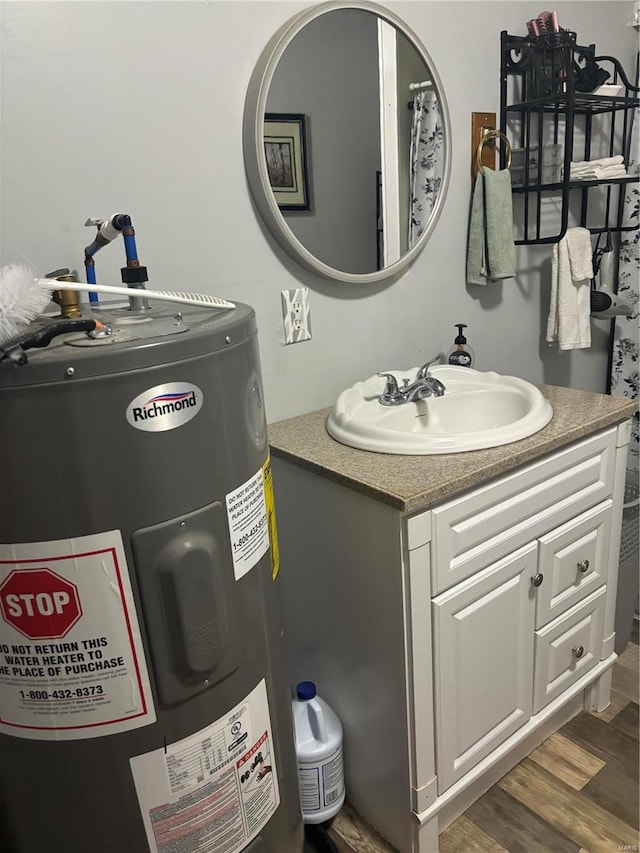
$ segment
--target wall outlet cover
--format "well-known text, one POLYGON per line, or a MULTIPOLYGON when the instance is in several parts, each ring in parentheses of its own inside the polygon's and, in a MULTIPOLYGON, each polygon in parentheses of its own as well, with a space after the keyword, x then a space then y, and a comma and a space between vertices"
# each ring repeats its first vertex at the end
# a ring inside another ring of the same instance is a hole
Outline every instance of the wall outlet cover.
POLYGON ((287 345, 312 339, 311 333, 309 299, 309 289, 304 287, 281 291, 281 296, 284 336, 284 344, 287 345))

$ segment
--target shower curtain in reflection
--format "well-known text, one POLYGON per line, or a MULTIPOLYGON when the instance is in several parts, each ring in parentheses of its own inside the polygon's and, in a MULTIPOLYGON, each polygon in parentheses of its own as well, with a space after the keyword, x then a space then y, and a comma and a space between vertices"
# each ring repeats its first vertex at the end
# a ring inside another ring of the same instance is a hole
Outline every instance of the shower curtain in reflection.
MULTIPOLYGON (((640 262, 640 231, 621 232, 618 273, 618 293, 624 301, 635 307, 631 317, 617 317, 615 323, 610 382, 612 395, 626 397, 637 400, 639 395, 639 341, 640 325, 639 284, 640 262)), ((637 184, 628 184, 624 202, 624 225, 639 227, 640 223, 640 191, 637 184)), ((633 118, 630 153, 627 170, 630 175, 640 176, 640 109, 636 109, 633 118)), ((638 478, 640 444, 638 414, 635 414, 627 467, 638 478)))
POLYGON ((436 95, 433 91, 423 90, 415 93, 410 151, 410 200, 408 244, 411 249, 423 232, 431 216, 441 189, 443 174, 443 165, 442 148, 444 144, 444 135, 439 103, 436 95))

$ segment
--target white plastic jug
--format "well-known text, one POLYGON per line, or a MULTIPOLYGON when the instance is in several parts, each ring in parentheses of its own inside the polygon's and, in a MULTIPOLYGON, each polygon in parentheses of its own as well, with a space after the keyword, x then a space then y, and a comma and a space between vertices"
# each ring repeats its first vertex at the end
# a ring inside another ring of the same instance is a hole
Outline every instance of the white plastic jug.
POLYGON ((331 708, 316 693, 316 685, 308 680, 297 684, 297 696, 293 701, 293 716, 298 767, 301 805, 304 823, 312 824, 321 823, 335 816, 344 803, 345 794, 342 744, 343 732, 341 722, 331 708))

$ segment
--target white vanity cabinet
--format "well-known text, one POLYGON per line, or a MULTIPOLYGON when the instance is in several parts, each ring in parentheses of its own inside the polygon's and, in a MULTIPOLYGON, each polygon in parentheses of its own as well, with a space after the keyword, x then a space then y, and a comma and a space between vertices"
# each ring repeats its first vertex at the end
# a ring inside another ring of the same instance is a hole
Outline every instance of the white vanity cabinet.
POLYGON ((438 791, 443 793, 503 741, 600 661, 610 540, 612 501, 608 500, 546 536, 546 549, 538 539, 466 579, 433 599, 433 645, 438 791), (550 600, 561 602, 555 619, 550 619, 550 600))
POLYGON ((273 454, 273 466, 291 683, 311 678, 343 722, 347 801, 401 853, 438 853, 437 834, 537 745, 582 709, 604 708, 608 702, 614 651, 614 618, 624 470, 630 429, 628 421, 597 432, 421 511, 405 512, 338 480, 273 454))

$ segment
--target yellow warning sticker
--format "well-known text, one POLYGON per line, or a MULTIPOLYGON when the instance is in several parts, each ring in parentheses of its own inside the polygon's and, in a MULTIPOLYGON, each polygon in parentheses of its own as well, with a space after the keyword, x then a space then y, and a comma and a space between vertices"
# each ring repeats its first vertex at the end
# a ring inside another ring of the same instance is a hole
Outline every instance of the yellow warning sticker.
POLYGON ((271 559, 272 577, 274 581, 278 575, 280 563, 275 507, 275 503, 273 487, 271 461, 269 455, 262 468, 264 484, 264 492, 268 523, 268 527, 271 550, 271 559))

